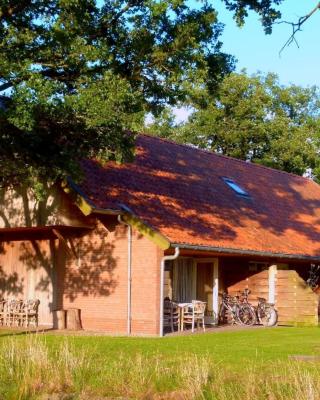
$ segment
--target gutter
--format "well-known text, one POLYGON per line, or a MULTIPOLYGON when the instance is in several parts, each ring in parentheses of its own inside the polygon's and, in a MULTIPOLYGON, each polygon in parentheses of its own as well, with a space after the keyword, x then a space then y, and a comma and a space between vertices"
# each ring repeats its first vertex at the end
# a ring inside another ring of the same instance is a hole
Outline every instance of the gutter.
POLYGON ((245 250, 228 248, 220 247, 209 246, 193 245, 178 243, 171 243, 171 247, 176 248, 195 250, 204 251, 209 251, 224 254, 246 255, 259 256, 269 257, 274 258, 278 257, 279 258, 312 261, 316 261, 320 262, 320 257, 315 257, 304 255, 295 254, 277 253, 260 251, 250 250, 245 250))
POLYGON ((122 220, 121 215, 118 215, 118 219, 119 223, 128 227, 128 236, 127 263, 127 336, 131 335, 131 299, 132 267, 132 229, 131 225, 127 223, 122 220))
POLYGON ((180 251, 179 247, 175 247, 175 251, 174 255, 171 255, 165 256, 161 259, 160 268, 160 327, 159 331, 160 337, 163 337, 163 318, 164 298, 164 276, 165 262, 167 261, 174 260, 179 257, 180 251))

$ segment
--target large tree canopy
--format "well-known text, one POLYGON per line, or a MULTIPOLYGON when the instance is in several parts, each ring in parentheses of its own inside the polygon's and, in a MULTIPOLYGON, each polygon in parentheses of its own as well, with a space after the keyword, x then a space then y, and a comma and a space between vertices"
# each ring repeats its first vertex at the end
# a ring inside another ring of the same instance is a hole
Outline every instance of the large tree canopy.
POLYGON ((167 109, 148 129, 159 135, 171 138, 179 142, 192 144, 202 148, 241 159, 258 163, 301 175, 308 172, 320 181, 319 156, 320 114, 320 93, 316 87, 304 88, 295 85, 281 86, 278 81, 277 76, 273 74, 248 76, 244 73, 238 74, 233 73, 225 78, 214 96, 210 96, 206 90, 199 90, 198 101, 201 105, 195 103, 196 108, 186 123, 180 126, 175 126, 174 121, 167 109))
MULTIPOLYGON (((61 178, 68 175, 77 176, 79 171, 79 161, 85 157, 112 158, 121 160, 131 154, 132 137, 124 132, 141 126, 146 112, 158 113, 164 105, 172 105, 184 100, 196 85, 202 85, 210 93, 216 91, 218 82, 233 69, 233 58, 221 52, 219 37, 223 27, 218 21, 216 12, 209 2, 190 2, 183 0, 1 0, 0 5, 0 91, 11 100, 1 99, 0 116, 0 185, 5 185, 61 178)), ((233 13, 239 24, 243 23, 248 11, 252 10, 260 14, 264 28, 269 33, 272 22, 280 16, 275 8, 282 0, 224 0, 227 7, 233 13)))

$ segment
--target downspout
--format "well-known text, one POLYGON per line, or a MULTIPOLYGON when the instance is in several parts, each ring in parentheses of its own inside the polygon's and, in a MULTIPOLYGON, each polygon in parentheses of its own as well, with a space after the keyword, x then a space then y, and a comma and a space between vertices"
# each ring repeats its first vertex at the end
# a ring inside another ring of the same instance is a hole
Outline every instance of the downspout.
POLYGON ((118 215, 118 219, 119 223, 128 227, 128 236, 127 234, 128 240, 128 246, 127 253, 128 251, 127 262, 127 335, 131 335, 131 292, 132 270, 132 229, 131 225, 127 223, 122 220, 121 215, 118 215))
POLYGON ((160 268, 160 333, 160 337, 164 336, 163 335, 163 317, 164 297, 164 278, 165 262, 168 261, 175 260, 179 255, 180 251, 179 247, 175 247, 175 252, 173 255, 165 256, 161 259, 160 268))

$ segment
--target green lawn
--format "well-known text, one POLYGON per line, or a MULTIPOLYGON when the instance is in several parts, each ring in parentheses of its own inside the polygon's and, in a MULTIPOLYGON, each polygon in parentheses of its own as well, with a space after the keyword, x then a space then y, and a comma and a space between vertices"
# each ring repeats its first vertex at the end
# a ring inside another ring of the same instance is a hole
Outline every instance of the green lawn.
POLYGON ((0 330, 0 399, 52 399, 96 399, 226 399, 291 399, 308 400, 320 398, 319 361, 293 361, 289 356, 298 354, 320 356, 320 328, 272 328, 202 334, 182 337, 150 338, 133 338, 98 336, 69 336, 45 334, 37 335, 13 334, 0 330))

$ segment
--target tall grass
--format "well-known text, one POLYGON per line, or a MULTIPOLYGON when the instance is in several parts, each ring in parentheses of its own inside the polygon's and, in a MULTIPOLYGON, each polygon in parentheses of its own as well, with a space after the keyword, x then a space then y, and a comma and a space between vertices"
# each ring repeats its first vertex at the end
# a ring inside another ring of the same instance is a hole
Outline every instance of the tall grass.
POLYGON ((87 371, 88 373, 92 363, 90 355, 83 351, 79 351, 69 342, 64 339, 57 348, 51 351, 45 341, 40 339, 37 335, 31 335, 22 340, 17 340, 13 338, 5 341, 2 345, 0 351, 0 394, 1 398, 10 399, 28 399, 35 398, 42 393, 62 393, 70 391, 78 390, 85 381, 87 371))
POLYGON ((48 344, 44 336, 30 335, 23 338, 10 338, 3 341, 0 347, 0 399, 16 400, 37 399, 82 399, 116 399, 173 400, 210 399, 225 400, 261 399, 272 400, 320 400, 319 364, 292 361, 263 364, 256 362, 247 362, 241 372, 226 368, 222 362, 216 362, 210 354, 201 356, 184 353, 168 355, 149 355, 138 352, 134 354, 119 353, 117 357, 99 353, 97 348, 79 348, 71 338, 62 337, 59 345, 48 344))

